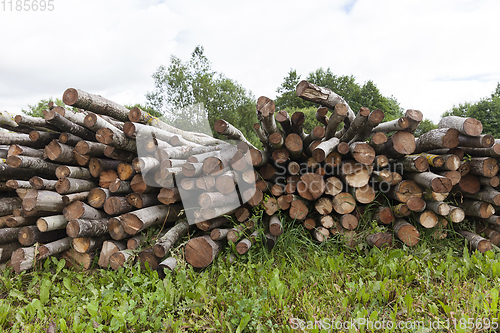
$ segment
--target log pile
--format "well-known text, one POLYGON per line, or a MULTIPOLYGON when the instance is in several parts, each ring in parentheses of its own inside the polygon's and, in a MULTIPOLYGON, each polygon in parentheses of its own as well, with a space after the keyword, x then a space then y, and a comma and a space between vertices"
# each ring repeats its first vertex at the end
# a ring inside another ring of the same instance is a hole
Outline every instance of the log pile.
POLYGON ((473 248, 483 252, 500 243, 500 217, 495 214, 495 208, 500 205, 498 162, 500 142, 482 131, 482 124, 475 119, 450 116, 442 119, 438 128, 415 138, 414 134, 423 117, 419 110, 407 110, 404 117, 384 123, 383 111, 363 108, 354 112, 342 97, 330 90, 302 80, 297 87, 297 96, 319 105, 316 114, 317 125, 309 134, 304 131, 305 114, 276 110, 273 100, 261 96, 256 103, 257 119, 254 129, 262 144, 260 149, 251 144, 238 129, 223 119, 214 123, 214 130, 233 144, 203 134, 183 131, 167 124, 137 108, 130 110, 103 97, 72 88, 64 91, 63 100, 68 107, 51 106, 40 119, 20 114, 11 120, 2 113, 0 125, 11 132, 0 132, 0 263, 8 261, 17 273, 31 269, 38 261, 54 255, 67 259, 68 263, 88 269, 94 261, 101 267, 117 269, 135 261, 154 269, 175 268, 176 260, 169 253, 186 234, 192 235, 183 247, 185 260, 195 268, 207 267, 228 243, 233 243, 238 254, 243 255, 253 246, 265 246, 271 249, 290 223, 300 224, 318 242, 341 237, 349 247, 362 241, 379 248, 400 243, 414 247, 425 234, 438 239, 445 238, 449 230, 456 230, 473 248), (478 221, 475 232, 463 229, 460 224, 465 218, 478 221))

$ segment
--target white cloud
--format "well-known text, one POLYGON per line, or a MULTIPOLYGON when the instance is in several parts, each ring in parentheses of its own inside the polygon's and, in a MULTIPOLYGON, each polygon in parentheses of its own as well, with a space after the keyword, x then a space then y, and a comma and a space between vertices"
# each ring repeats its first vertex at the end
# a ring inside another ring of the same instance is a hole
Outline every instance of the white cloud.
POLYGON ((121 103, 143 102, 145 93, 154 88, 151 75, 160 64, 167 64, 172 53, 186 60, 196 45, 204 45, 207 58, 212 61, 214 69, 237 81, 257 96, 264 95, 274 98, 276 89, 291 67, 304 75, 320 67, 328 68, 338 75, 354 75, 361 83, 372 79, 384 95, 395 95, 402 107, 420 109, 427 118, 437 121, 442 112, 461 102, 478 100, 490 94, 500 80, 500 73, 495 46, 500 34, 494 25, 500 8, 499 1, 429 0, 387 1, 352 0, 299 2, 295 1, 233 1, 225 0, 203 1, 96 1, 73 0, 64 2, 56 0, 54 12, 22 13, 0 12, 0 34, 3 50, 0 54, 0 108, 5 109, 19 109, 48 96, 60 97, 65 89, 72 86, 102 95, 121 103))

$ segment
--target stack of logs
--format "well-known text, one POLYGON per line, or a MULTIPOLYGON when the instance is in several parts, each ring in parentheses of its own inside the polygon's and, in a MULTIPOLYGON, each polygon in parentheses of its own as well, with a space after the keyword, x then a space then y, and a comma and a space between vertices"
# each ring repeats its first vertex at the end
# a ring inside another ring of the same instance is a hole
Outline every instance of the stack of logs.
POLYGON ((216 121, 214 131, 240 143, 233 144, 198 133, 182 131, 165 123, 137 108, 128 109, 102 97, 71 88, 64 91, 63 100, 72 109, 50 104, 42 119, 18 114, 13 120, 4 114, 0 116, 1 126, 12 132, 0 132, 0 191, 0 263, 8 261, 17 273, 31 269, 38 261, 57 254, 69 263, 89 268, 95 256, 99 266, 116 269, 136 260, 152 269, 175 268, 176 262, 170 253, 176 243, 189 233, 192 237, 185 243, 185 260, 196 268, 207 267, 227 242, 232 242, 240 256, 259 243, 272 248, 288 223, 301 223, 316 241, 323 242, 332 237, 343 237, 352 247, 362 236, 371 247, 394 246, 394 236, 408 246, 416 246, 425 230, 434 238, 445 238, 449 230, 455 229, 468 240, 473 248, 483 252, 500 243, 500 217, 494 215, 496 206, 500 205, 499 179, 497 175, 500 144, 490 135, 482 133, 482 124, 474 118, 444 117, 437 128, 415 138, 414 133, 422 119, 421 111, 407 110, 404 117, 383 123, 384 113, 380 110, 361 109, 355 114, 341 96, 303 80, 297 87, 297 96, 320 105, 316 113, 318 125, 307 135, 302 128, 306 117, 301 111, 290 115, 284 110, 276 111, 273 100, 261 96, 257 102, 258 123, 253 126, 264 148, 258 149, 246 140, 240 131, 224 120, 216 121), (459 223, 467 217, 478 221, 476 233, 461 230, 459 223), (387 231, 364 234, 357 231, 371 226, 374 220, 387 231))

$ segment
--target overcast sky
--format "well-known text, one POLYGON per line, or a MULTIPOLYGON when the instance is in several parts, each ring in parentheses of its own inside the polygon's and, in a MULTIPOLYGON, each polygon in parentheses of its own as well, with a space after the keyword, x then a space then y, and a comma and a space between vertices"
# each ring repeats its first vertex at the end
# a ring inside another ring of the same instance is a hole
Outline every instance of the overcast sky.
POLYGON ((450 0, 386 1, 382 0, 278 1, 233 1, 73 0, 53 0, 54 11, 18 11, 0 7, 0 109, 16 113, 43 98, 61 98, 65 88, 73 87, 96 93, 123 104, 145 103, 145 93, 154 89, 152 74, 159 65, 168 65, 171 54, 186 60, 197 45, 202 45, 215 70, 238 82, 257 97, 263 95, 274 98, 278 87, 291 68, 295 69, 304 77, 317 68, 330 68, 336 75, 354 75, 360 84, 372 79, 384 95, 396 97, 402 107, 421 110, 427 118, 438 121, 440 114, 461 102, 478 100, 491 94, 500 80, 499 44, 500 30, 497 22, 500 15, 500 0, 450 0))

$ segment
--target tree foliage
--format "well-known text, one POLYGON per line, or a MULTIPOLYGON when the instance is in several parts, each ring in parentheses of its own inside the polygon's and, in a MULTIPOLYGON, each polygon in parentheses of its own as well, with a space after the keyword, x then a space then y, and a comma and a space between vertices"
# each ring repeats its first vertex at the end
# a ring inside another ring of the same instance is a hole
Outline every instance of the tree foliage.
MULTIPOLYGON (((380 109, 385 113, 384 121, 392 120, 403 116, 403 111, 396 99, 392 96, 387 98, 381 94, 374 82, 370 80, 361 85, 357 83, 354 76, 336 76, 328 67, 326 70, 320 68, 315 71, 308 74, 306 80, 317 85, 330 89, 344 98, 354 112, 357 112, 362 106, 367 107, 371 110, 380 109)), ((284 79, 281 85, 277 90, 276 106, 280 109, 286 109, 312 107, 316 104, 300 99, 296 96, 295 89, 301 78, 294 69, 291 69, 284 79)))
POLYGON ((39 117, 43 118, 43 111, 48 109, 49 108, 48 104, 50 103, 48 102, 53 102, 58 106, 67 107, 62 100, 57 98, 54 101, 54 99, 53 98, 45 99, 40 100, 37 104, 32 105, 28 105, 28 110, 22 109, 22 112, 26 114, 27 115, 34 117, 39 117))
POLYGON ((255 110, 255 98, 245 89, 235 81, 213 70, 211 63, 205 56, 203 47, 197 46, 188 61, 184 62, 180 58, 172 56, 168 67, 160 66, 153 75, 155 82, 155 90, 147 94, 148 106, 162 113, 170 124, 183 129, 195 129, 199 131, 205 127, 208 119, 209 130, 213 130, 213 124, 219 119, 224 119, 240 129, 248 140, 254 143, 259 142, 251 126, 257 121, 255 110))
POLYGON ((433 123, 432 121, 426 118, 420 123, 414 134, 416 138, 423 134, 431 130, 439 128, 438 127, 438 125, 433 123))
POLYGON ((483 133, 487 133, 492 135, 496 138, 500 138, 500 129, 498 125, 500 122, 500 83, 498 83, 494 92, 488 97, 480 99, 479 101, 474 103, 470 102, 466 102, 454 107, 443 114, 442 117, 453 115, 463 117, 472 117, 478 119, 483 124, 483 133))

